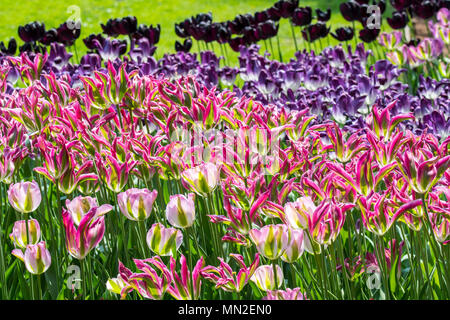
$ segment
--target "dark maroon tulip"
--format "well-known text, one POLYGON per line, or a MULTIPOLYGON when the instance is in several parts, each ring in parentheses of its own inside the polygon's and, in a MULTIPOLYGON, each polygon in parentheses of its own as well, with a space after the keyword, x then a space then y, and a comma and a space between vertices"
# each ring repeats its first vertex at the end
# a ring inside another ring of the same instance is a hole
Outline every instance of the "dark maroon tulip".
POLYGON ((423 19, 429 19, 434 16, 437 10, 436 11, 437 7, 436 4, 431 1, 427 0, 429 1, 421 1, 421 3, 413 5, 413 12, 418 16, 423 19))
POLYGON ((254 19, 256 23, 260 23, 269 20, 269 15, 267 10, 265 11, 256 12, 254 15, 254 19))
POLYGON ((179 23, 181 24, 175 24, 175 32, 178 37, 185 38, 189 36, 186 31, 185 26, 184 28, 184 23, 179 23))
POLYGON ((184 52, 188 53, 191 50, 192 46, 192 41, 190 38, 186 38, 183 43, 181 43, 178 41, 175 42, 175 50, 178 52, 184 52))
POLYGON ((70 28, 65 21, 64 23, 60 25, 57 29, 57 38, 58 42, 63 44, 66 46, 70 46, 74 44, 75 40, 79 38, 81 31, 80 29, 74 28, 70 28))
POLYGON ((236 37, 238 38, 233 38, 228 42, 233 51, 238 52, 239 52, 239 47, 246 44, 243 37, 236 37))
POLYGON ((46 50, 47 49, 43 46, 36 44, 38 43, 32 42, 26 42, 25 44, 19 47, 19 52, 21 53, 25 52, 29 52, 45 54, 46 50))
POLYGON ((141 24, 138 28, 136 32, 132 35, 134 39, 136 39, 147 38, 151 47, 158 43, 160 39, 161 27, 158 23, 158 25, 154 27, 153 25, 148 26, 143 24, 141 24))
POLYGON ((48 30, 47 30, 44 35, 39 41, 41 43, 46 46, 50 45, 50 44, 58 41, 57 32, 57 30, 53 28, 48 30))
POLYGON ((330 28, 327 28, 326 24, 322 22, 318 22, 318 23, 311 25, 301 31, 304 39, 310 42, 312 42, 320 38, 326 37, 328 35, 330 28))
POLYGON ((390 1, 392 5, 397 11, 401 11, 407 8, 411 5, 413 1, 411 0, 390 0, 390 1))
POLYGON ((280 0, 273 5, 274 8, 278 9, 279 15, 279 16, 283 18, 287 18, 291 16, 296 8, 298 7, 299 1, 300 0, 280 0))
POLYGON ((106 24, 107 25, 101 24, 103 32, 109 36, 114 37, 121 35, 131 35, 137 31, 137 21, 136 17, 132 16, 128 16, 123 18, 109 19, 106 24))
POLYGON ((278 24, 271 20, 268 20, 268 21, 258 24, 257 28, 260 28, 261 32, 261 39, 268 39, 276 36, 278 32, 279 28, 279 24, 278 24))
POLYGON ((103 34, 92 34, 85 38, 84 37, 83 41, 86 47, 91 50, 95 50, 97 48, 98 44, 95 43, 94 40, 97 40, 101 45, 103 47, 105 42, 105 38, 101 35, 103 34))
POLYGON ((368 4, 370 0, 356 0, 357 3, 361 5, 364 4, 368 4))
POLYGON ((394 11, 392 18, 387 17, 388 24, 394 29, 403 29, 407 24, 409 20, 408 16, 406 12, 407 11, 396 11, 395 13, 394 11))
POLYGON ((267 10, 269 17, 270 20, 275 21, 279 21, 281 17, 281 14, 279 9, 273 6, 267 10))
POLYGON ((316 9, 317 18, 319 21, 326 22, 330 20, 331 16, 331 9, 328 8, 327 11, 323 11, 319 9, 316 9))
POLYGON ((340 11, 342 15, 346 20, 351 22, 357 20, 359 15, 360 6, 357 2, 353 1, 349 1, 349 2, 342 3, 340 6, 340 11))
POLYGON ((0 42, 0 52, 6 55, 12 56, 15 55, 17 48, 17 43, 15 39, 13 38, 11 38, 8 43, 8 47, 5 47, 5 46, 3 42, 4 41, 0 42))
POLYGON ((221 24, 217 24, 217 37, 216 41, 217 41, 222 44, 225 43, 227 43, 231 37, 231 32, 225 23, 219 23, 221 24))
POLYGON ((381 14, 383 14, 385 12, 386 8, 386 1, 384 0, 378 0, 380 1, 373 0, 373 5, 377 5, 380 9, 381 14))
POLYGON ((312 12, 311 7, 301 7, 295 9, 292 16, 292 23, 297 26, 305 26, 311 24, 312 18, 312 12))
POLYGON ((332 36, 339 41, 348 41, 352 39, 354 35, 354 31, 353 28, 349 27, 343 27, 336 29, 334 35, 332 32, 331 35, 332 36))
POLYGON ((365 28, 359 31, 359 38, 363 41, 367 43, 374 42, 372 41, 376 40, 380 32, 380 29, 371 29, 365 28))
POLYGON ((39 40, 44 36, 45 32, 45 25, 42 23, 36 21, 23 26, 19 26, 18 31, 19 37, 25 42, 34 42, 39 40))

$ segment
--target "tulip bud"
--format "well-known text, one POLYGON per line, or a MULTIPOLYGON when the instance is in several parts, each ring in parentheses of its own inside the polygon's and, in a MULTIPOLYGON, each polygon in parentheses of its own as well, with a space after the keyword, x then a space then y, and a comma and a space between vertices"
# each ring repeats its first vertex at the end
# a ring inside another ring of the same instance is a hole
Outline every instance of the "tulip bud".
POLYGON ((118 278, 112 278, 107 280, 106 286, 107 290, 117 294, 121 294, 123 289, 129 286, 129 284, 125 281, 123 279, 119 274, 117 277, 118 278))
POLYGON ((219 168, 215 164, 211 163, 204 163, 193 168, 185 170, 181 175, 183 185, 188 189, 203 197, 205 197, 213 191, 216 187, 219 181, 219 168))
POLYGON ((118 204, 121 211, 128 219, 135 221, 143 221, 147 219, 150 215, 152 211, 153 205, 158 193, 156 190, 151 191, 147 189, 141 189, 133 188, 121 193, 117 195, 118 200, 118 204))
POLYGON ((293 263, 299 259, 302 255, 304 251, 305 247, 304 246, 304 234, 303 230, 297 230, 293 229, 295 230, 291 230, 291 241, 283 255, 281 257, 282 260, 288 263, 293 263))
POLYGON ((271 265, 263 265, 258 267, 253 275, 250 280, 254 282, 260 289, 264 291, 275 290, 281 287, 284 280, 283 272, 280 266, 276 265, 277 280, 278 288, 276 288, 273 266, 271 265))
POLYGON ((8 198, 10 203, 15 210, 24 213, 29 213, 35 211, 39 207, 41 200, 41 193, 38 184, 34 181, 30 182, 22 182, 11 185, 8 191, 8 198))
POLYGON ((147 233, 147 243, 150 249, 156 254, 160 256, 174 256, 176 252, 182 243, 183 237, 181 231, 174 228, 166 228, 160 223, 155 223, 147 233))
POLYGON ((85 258, 87 254, 97 246, 103 238, 105 230, 105 219, 104 215, 108 212, 112 210, 113 206, 105 204, 99 207, 92 207, 81 219, 79 225, 76 225, 73 219, 73 215, 68 210, 64 209, 62 214, 66 237, 66 246, 70 255, 79 260, 81 260, 85 258))
POLYGON ((51 258, 50 253, 46 247, 46 245, 44 241, 37 244, 29 245, 26 247, 25 254, 19 249, 12 250, 12 254, 24 262, 27 269, 30 273, 37 275, 44 273, 51 265, 51 258))
POLYGON ((287 221, 292 228, 300 229, 304 229, 308 228, 308 218, 312 215, 316 208, 315 204, 310 197, 302 197, 298 198, 296 202, 287 202, 284 208, 287 221))
POLYGON ((96 199, 88 196, 86 197, 78 196, 71 201, 67 199, 66 201, 66 205, 67 209, 70 214, 75 225, 79 225, 81 220, 90 209, 94 207, 98 207, 98 204, 96 199))
POLYGON ((38 221, 34 219, 30 219, 28 222, 28 243, 27 239, 26 220, 16 221, 11 234, 10 235, 11 240, 12 240, 16 247, 18 247, 25 250, 27 245, 34 245, 38 243, 40 239, 41 235, 40 225, 39 225, 38 221))
POLYGON ((274 260, 280 257, 286 250, 291 239, 290 231, 286 225, 269 225, 265 226, 259 230, 255 229, 250 230, 249 234, 251 239, 257 247, 259 253, 269 259, 274 260))
POLYGON ((181 228, 185 228, 189 227, 194 223, 195 217, 195 213, 194 194, 190 193, 187 198, 183 195, 177 195, 171 196, 166 208, 166 217, 170 224, 176 227, 181 228))

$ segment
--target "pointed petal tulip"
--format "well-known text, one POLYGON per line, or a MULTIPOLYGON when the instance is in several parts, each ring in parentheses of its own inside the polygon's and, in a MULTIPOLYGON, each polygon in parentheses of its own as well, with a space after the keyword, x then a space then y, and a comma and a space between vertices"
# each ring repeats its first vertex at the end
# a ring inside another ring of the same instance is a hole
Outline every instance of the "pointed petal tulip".
POLYGON ((333 198, 332 201, 326 200, 321 203, 314 212, 310 220, 309 232, 313 240, 314 241, 321 245, 329 245, 337 238, 344 224, 346 215, 345 214, 346 211, 354 207, 354 204, 345 204, 341 203, 337 204, 333 198))
POLYGON ((66 202, 66 207, 71 216, 74 223, 77 227, 79 225, 83 217, 89 212, 91 208, 98 207, 98 204, 96 199, 88 196, 86 197, 78 196, 71 201, 67 199, 66 202))
POLYGON ((183 240, 183 236, 180 230, 173 228, 166 228, 160 223, 155 223, 148 232, 146 238, 147 244, 152 251, 156 254, 160 256, 175 256, 176 252, 181 245, 183 240))
POLYGON ((253 275, 250 279, 263 291, 269 291, 276 290, 281 287, 284 280, 283 272, 280 266, 276 265, 277 280, 278 288, 276 288, 274 269, 272 265, 263 265, 258 267, 253 275))
POLYGON ((201 273, 203 277, 211 281, 216 284, 216 288, 221 288, 225 291, 230 292, 241 292, 250 279, 254 273, 259 264, 259 254, 256 254, 255 259, 252 264, 248 267, 245 265, 243 256, 236 254, 230 254, 231 257, 235 259, 241 268, 237 273, 233 271, 229 264, 226 263, 222 258, 218 258, 221 262, 219 267, 209 266, 202 269, 201 273))
POLYGON ((215 164, 211 163, 204 163, 193 168, 185 170, 181 175, 183 184, 188 190, 192 191, 201 196, 204 197, 208 196, 217 186, 219 181, 219 168, 215 164))
POLYGON ((285 216, 287 221, 292 228, 299 229, 308 229, 308 224, 309 218, 314 212, 316 208, 315 204, 310 197, 301 197, 294 202, 290 202, 286 203, 284 208, 285 212, 285 216))
POLYGON ((51 263, 51 258, 49 250, 47 249, 44 241, 34 244, 26 246, 25 253, 18 249, 13 250, 12 254, 24 262, 27 269, 30 273, 37 275, 44 273, 50 267, 51 263))
POLYGON ((278 224, 280 225, 267 225, 260 229, 254 229, 250 230, 249 235, 251 239, 256 246, 259 253, 270 260, 274 260, 280 257, 284 253, 288 246, 291 240, 291 236, 289 228, 285 225, 278 224))
POLYGON ((190 193, 187 197, 183 195, 176 195, 170 196, 170 200, 166 208, 166 217, 170 224, 178 228, 186 228, 192 226, 195 220, 195 211, 194 194, 190 193))
MULTIPOLYGON (((202 257, 198 260, 192 272, 188 269, 187 262, 185 256, 181 254, 180 261, 181 268, 179 273, 176 272, 176 260, 172 257, 170 257, 170 271, 172 279, 172 283, 169 286, 167 291, 174 299, 179 300, 197 300, 200 295, 201 285, 201 271, 203 268, 204 258, 202 257)), ((161 258, 155 257, 159 260, 157 261, 161 261, 161 258)))
POLYGON ((38 221, 34 219, 30 219, 28 222, 28 237, 29 241, 27 244, 27 239, 26 220, 16 221, 13 227, 12 233, 10 234, 10 238, 13 242, 15 246, 25 250, 27 245, 34 245, 38 243, 41 237, 41 232, 40 227, 38 221))
POLYGON ((143 221, 150 217, 153 207, 154 201, 156 200, 158 192, 155 190, 151 191, 147 189, 141 189, 133 188, 119 194, 118 194, 117 198, 119 207, 122 213, 129 219, 135 221, 143 221))
POLYGON ((8 191, 8 198, 11 205, 15 210, 24 213, 29 213, 35 211, 39 206, 41 202, 41 193, 38 184, 34 181, 30 182, 22 182, 11 185, 8 191))
POLYGON ((119 274, 116 278, 112 278, 107 280, 106 286, 107 290, 108 290, 116 294, 122 295, 123 289, 129 286, 129 284, 125 281, 123 279, 119 274))
POLYGON ((305 249, 304 244, 304 232, 303 230, 299 230, 293 229, 295 230, 291 230, 291 241, 283 255, 281 257, 282 260, 288 263, 293 263, 297 261, 302 255, 305 249))
POLYGON ((82 218, 78 227, 73 221, 72 216, 68 210, 63 209, 63 223, 65 228, 66 238, 66 246, 70 255, 79 260, 84 259, 89 252, 97 246, 102 239, 105 231, 105 214, 113 209, 112 205, 101 205, 103 206, 91 208, 82 218))

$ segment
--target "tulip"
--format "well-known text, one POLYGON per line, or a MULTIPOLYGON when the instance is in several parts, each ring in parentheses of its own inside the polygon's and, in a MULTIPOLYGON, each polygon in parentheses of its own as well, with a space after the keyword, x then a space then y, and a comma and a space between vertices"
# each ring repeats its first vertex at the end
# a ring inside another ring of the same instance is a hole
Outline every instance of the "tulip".
POLYGON ((267 296, 262 299, 265 300, 307 300, 306 295, 300 292, 301 288, 296 288, 292 289, 288 288, 284 290, 267 291, 267 296))
POLYGON ((368 43, 372 42, 376 40, 380 32, 380 29, 377 29, 365 28, 359 31, 359 38, 365 42, 368 43))
POLYGON ((57 36, 58 42, 63 44, 66 46, 72 46, 79 37, 81 33, 81 28, 74 28, 70 26, 69 26, 67 22, 63 22, 57 29, 57 36))
POLYGON ((190 193, 187 197, 183 195, 175 195, 171 196, 166 208, 166 217, 170 224, 176 227, 181 228, 186 228, 192 226, 194 222, 195 218, 195 211, 194 194, 190 193))
POLYGON ((119 207, 122 213, 129 219, 135 221, 143 221, 150 217, 153 207, 153 205, 158 193, 156 190, 151 191, 147 189, 143 189, 131 188, 124 192, 118 194, 117 198, 119 207))
POLYGON ((175 51, 178 52, 183 52, 187 53, 191 50, 192 46, 192 40, 190 39, 185 39, 183 43, 178 42, 180 41, 175 41, 175 51))
POLYGON ((155 256, 154 258, 143 260, 149 262, 158 267, 164 274, 168 274, 170 282, 167 291, 171 296, 177 300, 197 300, 200 295, 201 285, 201 271, 203 267, 204 260, 203 256, 198 260, 193 270, 189 270, 185 256, 182 254, 180 258, 181 270, 180 276, 176 271, 176 260, 172 257, 170 257, 170 272, 159 256, 155 256))
POLYGON ((157 257, 154 259, 147 259, 143 260, 133 259, 137 267, 143 273, 134 273, 126 267, 119 261, 119 273, 117 277, 108 280, 106 286, 108 290, 121 296, 121 299, 125 299, 128 293, 134 290, 143 298, 155 300, 161 300, 166 292, 171 281, 171 276, 169 271, 165 265, 157 257))
POLYGON ((402 32, 400 31, 395 31, 391 33, 389 33, 385 32, 381 33, 379 38, 378 41, 380 44, 386 48, 391 51, 400 47, 402 39, 402 32))
POLYGON ((39 243, 26 246, 25 253, 20 249, 16 249, 12 251, 12 254, 24 262, 26 267, 29 272, 35 275, 39 275, 45 272, 50 267, 51 263, 51 256, 49 251, 46 247, 46 245, 44 241, 39 242, 39 243))
POLYGON ((91 208, 98 207, 97 199, 87 196, 88 197, 79 196, 70 201, 68 198, 66 201, 66 207, 75 225, 78 226, 85 215, 89 212, 91 208))
POLYGON ((137 163, 134 161, 127 162, 120 164, 113 156, 108 156, 106 162, 104 162, 98 153, 96 156, 96 163, 99 173, 100 179, 104 182, 108 189, 116 193, 120 192, 124 188, 128 181, 129 174, 137 163))
POLYGON ((310 197, 301 197, 294 202, 290 202, 286 203, 284 208, 286 220, 292 228, 299 229, 307 229, 309 224, 309 220, 310 216, 314 213, 315 209, 317 208, 314 203, 310 197))
POLYGON ((255 271, 259 264, 259 254, 256 254, 255 259, 249 267, 245 265, 243 256, 236 254, 229 254, 238 263, 241 268, 237 273, 233 271, 229 264, 226 263, 222 258, 218 258, 220 262, 220 267, 207 266, 201 270, 202 276, 216 284, 216 288, 221 288, 225 291, 230 292, 235 292, 240 293, 245 286, 253 275, 255 271))
POLYGON ((327 36, 329 32, 330 28, 327 28, 326 24, 322 22, 318 22, 318 23, 311 25, 307 27, 303 30, 302 31, 303 38, 309 42, 312 42, 320 38, 323 38, 327 36))
POLYGON ((267 292, 268 291, 276 290, 281 287, 284 279, 283 273, 281 267, 277 264, 275 268, 276 270, 276 276, 277 278, 275 282, 274 269, 272 265, 263 265, 258 267, 253 275, 250 280, 254 282, 258 287, 260 289, 267 292), (279 285, 276 287, 276 283, 279 285))
POLYGON ((97 246, 102 239, 105 231, 105 214, 114 208, 110 205, 106 204, 99 207, 92 207, 81 219, 79 225, 76 224, 71 213, 67 210, 63 208, 63 214, 62 212, 64 226, 66 235, 66 246, 70 255, 79 260, 83 260, 89 252, 97 246))
POLYGON ((10 238, 13 242, 15 246, 22 249, 26 249, 27 245, 34 245, 38 243, 41 237, 41 230, 38 221, 34 219, 30 219, 28 222, 28 238, 27 235, 27 229, 25 220, 16 221, 13 227, 12 232, 10 235, 10 238))
POLYGON ((182 182, 185 187, 190 190, 203 197, 205 197, 209 194, 214 191, 219 181, 219 168, 214 164, 208 162, 186 170, 181 174, 182 178, 182 182))
POLYGON ((25 42, 33 42, 37 41, 43 37, 45 33, 45 25, 42 23, 35 21, 35 22, 27 24, 24 26, 19 26, 18 31, 19 37, 25 42))
POLYGON ((403 11, 399 12, 397 11, 393 13, 392 18, 387 18, 388 23, 392 29, 396 29, 396 30, 405 28, 409 20, 406 11, 403 11))
POLYGON ((331 14, 331 9, 329 8, 325 11, 323 11, 319 9, 316 9, 316 12, 318 21, 326 22, 330 20, 331 14))
POLYGON ((5 55, 14 56, 16 52, 17 48, 17 43, 15 39, 13 38, 11 38, 8 43, 8 44, 7 48, 2 40, 0 43, 0 52, 4 54, 5 55))
POLYGON ((24 213, 29 213, 35 211, 39 206, 41 202, 41 193, 38 184, 34 181, 30 182, 22 182, 11 185, 8 191, 8 198, 11 205, 15 210, 24 213))
POLYGON ((127 282, 145 298, 156 300, 161 300, 165 294, 171 281, 171 276, 165 265, 155 257, 155 259, 148 259, 142 260, 134 259, 137 268, 145 273, 133 274, 127 278, 127 282), (159 270, 159 273, 155 270, 159 270))
POLYGON ((325 200, 317 207, 310 219, 309 228, 309 233, 314 241, 321 245, 328 245, 335 241, 341 230, 344 224, 346 215, 345 214, 346 211, 354 207, 354 204, 343 204, 341 203, 337 204, 333 198, 331 201, 325 200))
POLYGON ((180 230, 173 228, 165 228, 161 223, 157 223, 152 225, 152 226, 148 232, 146 238, 147 244, 152 251, 156 254, 160 256, 175 256, 176 252, 181 245, 183 240, 183 236, 180 230))
POLYGON ((359 12, 360 6, 357 2, 353 1, 348 1, 350 2, 341 3, 340 6, 340 11, 345 20, 352 22, 358 19, 359 12))
POLYGON ((403 205, 397 209, 394 208, 397 206, 392 200, 386 199, 391 194, 391 190, 387 189, 383 194, 375 193, 369 197, 361 197, 358 199, 358 203, 361 209, 363 224, 368 230, 380 236, 382 236, 388 232, 398 218, 407 211, 411 210, 422 204, 422 200, 413 200, 403 205))
POLYGON ((436 39, 424 38, 417 47, 413 47, 412 49, 412 53, 416 56, 417 59, 425 61, 431 61, 435 59, 441 55, 443 51, 443 48, 444 44, 440 39, 436 39))
POLYGON ((340 27, 342 28, 337 28, 335 31, 335 33, 331 33, 332 36, 339 41, 348 41, 352 39, 354 35, 354 31, 353 28, 349 27, 340 27))
POLYGON ((305 26, 310 24, 312 20, 312 14, 311 7, 301 7, 295 9, 292 16, 292 23, 296 26, 305 26))
POLYGON ((436 9, 436 5, 434 2, 436 1, 432 1, 426 0, 413 5, 413 10, 416 15, 423 19, 429 19, 433 17, 435 13, 436 9))
POLYGON ((259 253, 270 260, 274 260, 280 257, 285 252, 289 245, 291 240, 291 236, 290 231, 286 225, 267 225, 259 230, 255 229, 250 230, 249 235, 251 239, 256 246, 259 253))
POLYGON ((413 1, 411 0, 390 0, 391 3, 394 8, 399 11, 406 9, 411 5, 413 1))
POLYGON ((429 159, 425 159, 422 157, 415 157, 410 150, 398 155, 397 160, 399 168, 404 177, 409 183, 410 188, 419 194, 423 195, 430 191, 444 173, 450 167, 450 155, 441 158, 435 157, 429 159))
POLYGON ((281 257, 282 260, 288 263, 293 263, 299 259, 302 255, 305 249, 304 244, 304 231, 295 229, 291 231, 291 241, 283 255, 281 257))

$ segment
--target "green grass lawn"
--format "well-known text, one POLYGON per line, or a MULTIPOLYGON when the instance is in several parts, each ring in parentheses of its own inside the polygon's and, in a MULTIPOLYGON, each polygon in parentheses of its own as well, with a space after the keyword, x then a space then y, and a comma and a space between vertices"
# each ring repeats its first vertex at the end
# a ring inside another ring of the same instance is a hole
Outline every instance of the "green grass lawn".
MULTIPOLYGON (((17 30, 18 26, 37 20, 45 23, 47 29, 58 26, 71 16, 67 11, 70 5, 76 5, 81 9, 82 31, 81 36, 77 43, 78 50, 82 52, 86 50, 81 39, 92 33, 98 33, 102 31, 100 23, 105 23, 110 18, 123 17, 129 15, 137 16, 138 23, 151 24, 161 24, 161 39, 158 44, 157 57, 167 52, 174 52, 174 42, 178 39, 174 31, 174 23, 179 22, 195 14, 211 11, 215 22, 234 18, 238 14, 258 11, 268 8, 276 1, 262 0, 227 0, 223 1, 213 0, 206 1, 192 0, 165 0, 72 0, 68 2, 57 0, 28 0, 24 1, 12 0, 1 0, 2 9, 0 13, 0 20, 3 24, 0 28, 0 41, 8 40, 12 35, 18 39, 17 30)), ((340 26, 349 25, 341 16, 339 12, 339 4, 343 1, 337 0, 301 0, 301 6, 310 6, 323 9, 330 7, 333 11, 331 20, 332 30, 340 26)), ((280 26, 280 39, 284 60, 289 59, 295 51, 290 26, 288 20, 283 19, 280 26)), ((296 27, 296 35, 301 43, 301 37, 300 28, 296 27)), ((275 55, 278 59, 275 38, 273 40, 275 55)), ((332 44, 336 43, 333 38, 329 37, 332 44)), ((194 42, 193 51, 198 49, 194 42)), ((329 43, 324 39, 324 45, 329 43)), ((303 48, 304 43, 299 46, 303 48)))

